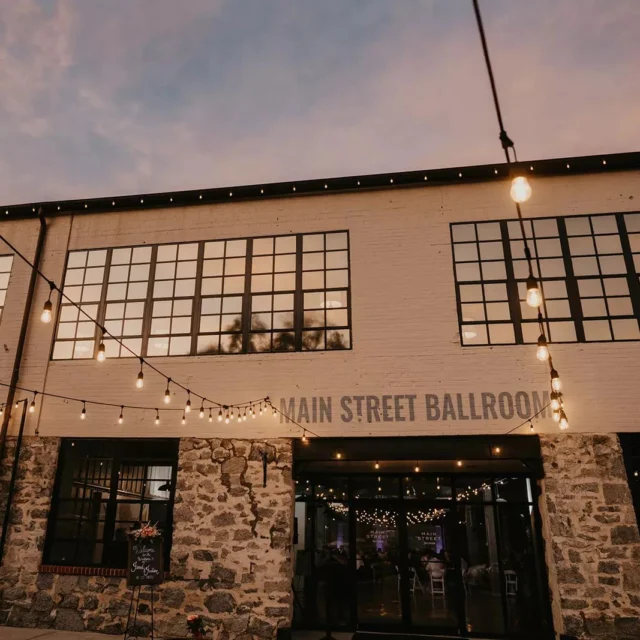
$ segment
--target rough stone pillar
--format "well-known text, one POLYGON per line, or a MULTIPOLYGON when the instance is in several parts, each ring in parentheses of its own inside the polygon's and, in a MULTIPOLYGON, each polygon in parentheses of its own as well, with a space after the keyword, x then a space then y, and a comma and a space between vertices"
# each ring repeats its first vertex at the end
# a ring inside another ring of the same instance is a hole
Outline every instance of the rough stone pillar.
POLYGON ((556 630, 582 639, 627 640, 640 638, 640 539, 618 437, 614 434, 601 435, 587 434, 540 436, 545 474, 542 509, 556 630))
MULTIPOLYGON (((47 525, 47 521, 55 477, 60 440, 52 437, 23 437, 11 515, 0 575, 0 623, 4 623, 11 613, 17 621, 30 616, 31 597, 37 590, 38 569, 40 565, 47 525)), ((0 528, 3 521, 16 445, 16 438, 9 438, 0 470, 0 503, 2 507, 0 528)))

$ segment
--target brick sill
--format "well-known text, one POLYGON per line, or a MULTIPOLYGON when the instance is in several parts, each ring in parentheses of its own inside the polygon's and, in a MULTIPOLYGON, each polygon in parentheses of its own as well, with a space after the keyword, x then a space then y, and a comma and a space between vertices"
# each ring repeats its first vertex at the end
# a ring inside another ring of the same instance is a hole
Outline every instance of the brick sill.
MULTIPOLYGON (((56 565, 40 565, 38 569, 39 573, 47 574, 70 575, 94 576, 126 578, 126 569, 118 568, 94 567, 56 565)), ((164 572, 164 579, 169 578, 169 572, 164 572)))

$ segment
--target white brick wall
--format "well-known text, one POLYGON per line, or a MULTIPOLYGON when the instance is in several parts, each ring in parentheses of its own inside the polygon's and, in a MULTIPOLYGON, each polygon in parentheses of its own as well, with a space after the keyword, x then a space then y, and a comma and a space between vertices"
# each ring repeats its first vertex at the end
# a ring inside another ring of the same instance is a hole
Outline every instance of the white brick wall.
MULTIPOLYGON (((321 435, 393 435, 505 433, 522 419, 426 421, 423 394, 540 391, 548 389, 548 375, 531 346, 461 348, 458 337, 449 228, 449 222, 514 218, 515 211, 508 193, 508 182, 500 182, 297 197, 184 208, 83 215, 50 219, 42 270, 60 283, 67 250, 99 247, 345 229, 350 230, 353 315, 353 351, 337 352, 160 358, 155 362, 172 377, 226 404, 266 395, 275 398, 332 396, 334 420, 311 427, 321 435), (415 421, 394 422, 341 421, 340 400, 341 396, 417 394, 415 421)), ((561 345, 553 347, 554 361, 565 382, 567 410, 574 431, 620 431, 640 429, 636 408, 640 343, 561 345)), ((49 287, 39 282, 20 381, 23 386, 86 398, 161 407, 165 381, 148 373, 142 392, 133 387, 139 365, 133 360, 55 362, 48 361, 54 326, 41 324, 38 318, 49 287)), ((80 406, 46 398, 28 424, 32 434, 38 422, 41 435, 214 436, 233 434, 239 437, 275 437, 298 432, 270 417, 235 425, 201 422, 193 413, 186 426, 180 426, 180 414, 163 420, 157 428, 151 415, 127 413, 124 425, 116 425, 118 411, 90 407, 87 421, 79 421, 80 406)), ((640 197, 640 172, 617 173, 532 179, 534 196, 524 208, 525 217, 630 211, 637 210, 640 197)), ((16 258, 0 332, 0 382, 9 380, 28 282, 28 269, 16 258)), ((33 256, 38 222, 1 222, 0 228, 25 254, 33 256)), ((556 424, 545 418, 535 426, 541 431, 555 431, 556 424)), ((184 400, 176 396, 174 407, 184 400)))

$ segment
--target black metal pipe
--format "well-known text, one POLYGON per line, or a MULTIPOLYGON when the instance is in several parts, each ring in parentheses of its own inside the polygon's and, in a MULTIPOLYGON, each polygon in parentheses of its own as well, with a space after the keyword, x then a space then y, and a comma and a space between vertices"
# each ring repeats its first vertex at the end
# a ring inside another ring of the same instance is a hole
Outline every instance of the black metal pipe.
POLYGON ((40 207, 38 214, 40 225, 34 258, 34 267, 31 272, 29 284, 20 332, 18 340, 10 384, 7 395, 6 402, 6 407, 0 432, 0 461, 3 458, 5 449, 7 435, 15 394, 15 387, 19 382, 20 369, 26 338, 36 284, 38 276, 37 270, 39 269, 41 258, 47 227, 43 209, 40 207))
POLYGON ((16 443, 16 448, 12 467, 12 471, 3 521, 2 532, 0 539, 0 567, 2 564, 3 556, 5 544, 10 522, 12 503, 15 490, 15 485, 17 476, 22 440, 26 418, 28 399, 22 401, 22 413, 19 431, 16 443))

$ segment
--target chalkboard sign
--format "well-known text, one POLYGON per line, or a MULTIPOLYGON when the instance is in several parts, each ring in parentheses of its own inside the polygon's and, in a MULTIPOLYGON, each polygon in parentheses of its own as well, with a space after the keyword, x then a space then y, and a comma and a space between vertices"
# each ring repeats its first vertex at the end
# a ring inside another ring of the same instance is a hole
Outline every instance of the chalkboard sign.
POLYGON ((163 548, 164 546, 162 538, 145 539, 136 539, 130 538, 129 543, 127 578, 128 585, 132 586, 161 584, 163 579, 164 564, 163 559, 163 548))

